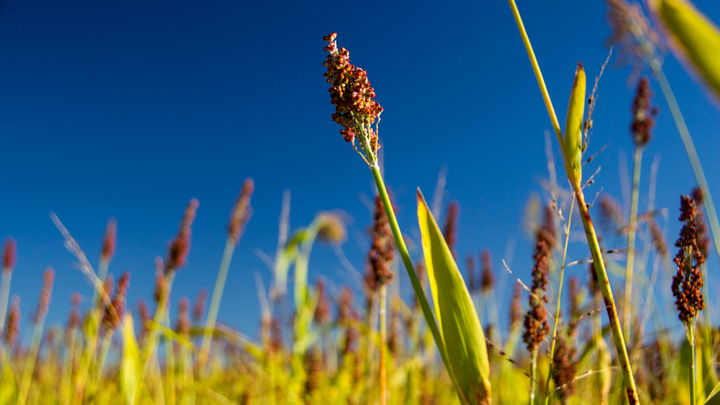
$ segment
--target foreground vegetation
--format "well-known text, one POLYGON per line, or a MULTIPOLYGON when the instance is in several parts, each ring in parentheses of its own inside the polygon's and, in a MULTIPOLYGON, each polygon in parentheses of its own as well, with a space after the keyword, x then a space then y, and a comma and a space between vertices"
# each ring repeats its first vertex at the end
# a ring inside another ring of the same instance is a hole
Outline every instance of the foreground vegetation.
MULTIPOLYGON (((336 32, 326 36, 326 78, 340 133, 369 167, 377 189, 363 288, 359 295, 347 286, 332 296, 321 279, 310 286, 309 258, 315 242, 340 244, 347 234, 340 216, 321 212, 309 226, 288 233, 287 199, 282 213, 278 248, 272 264, 273 278, 269 290, 261 293, 260 335, 254 339, 216 322, 232 255, 250 218, 254 182, 246 180, 231 211, 225 249, 208 309, 204 292, 193 302, 181 298, 177 318, 170 320, 168 308, 174 278, 180 276, 190 250, 191 232, 199 202, 190 200, 164 260, 158 259, 153 312, 143 300, 133 311, 125 303, 131 275, 124 272, 115 282, 109 270, 115 251, 115 222, 110 220, 96 268, 57 217, 52 218, 94 289, 90 308, 81 314, 79 295, 73 295, 71 312, 65 327, 45 328, 45 315, 51 300, 54 272, 47 268, 32 321, 32 341, 19 342, 20 299, 9 295, 17 248, 11 238, 4 244, 1 295, 0 404, 319 404, 328 402, 354 404, 515 404, 646 403, 679 404, 720 403, 717 348, 720 336, 704 303, 711 288, 704 283, 711 246, 720 247, 720 229, 712 198, 690 136, 656 53, 663 37, 654 30, 640 7, 621 0, 607 0, 613 45, 640 68, 649 67, 674 118, 695 175, 680 203, 681 231, 672 249, 662 228, 665 211, 654 207, 655 165, 646 207, 640 207, 641 158, 651 143, 655 110, 650 78, 639 77, 628 120, 634 151, 631 205, 625 211, 607 194, 585 199, 594 177, 582 174, 596 155, 589 155, 597 88, 603 66, 588 97, 585 68, 578 63, 571 88, 565 128, 561 127, 515 0, 508 0, 541 92, 562 155, 569 189, 561 187, 550 156, 547 193, 528 204, 527 231, 534 241, 532 279, 523 281, 502 261, 514 287, 507 322, 499 320, 498 302, 502 302, 490 253, 483 251, 479 273, 473 256, 468 257, 462 274, 457 263, 457 204, 448 205, 441 227, 419 189, 416 197, 423 258, 411 258, 378 162, 380 106, 366 72, 350 63, 348 50, 338 46, 336 32), (576 222, 581 221, 589 256, 569 262, 567 251, 576 222), (413 295, 390 286, 403 268, 411 280, 413 295), (568 266, 588 266, 586 286, 576 277, 564 278, 568 266), (687 332, 681 336, 664 326, 676 314, 687 332), (613 273, 623 282, 611 287, 613 273)), ((648 3, 672 48, 696 70, 712 92, 720 93, 720 33, 704 16, 683 0, 656 0, 648 3)))

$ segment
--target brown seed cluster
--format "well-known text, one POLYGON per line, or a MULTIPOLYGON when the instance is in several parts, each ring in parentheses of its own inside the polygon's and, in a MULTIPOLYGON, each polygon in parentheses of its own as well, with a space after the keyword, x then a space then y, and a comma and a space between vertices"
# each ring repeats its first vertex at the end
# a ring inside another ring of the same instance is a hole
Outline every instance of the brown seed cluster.
POLYGON ((19 297, 17 295, 13 295, 12 301, 7 317, 7 325, 5 330, 4 339, 6 348, 12 348, 17 340, 19 336, 20 330, 20 324, 21 316, 19 307, 20 301, 19 297))
MULTIPOLYGON (((109 330, 113 330, 119 326, 122 321, 126 306, 126 301, 127 291, 129 287, 130 276, 130 272, 123 272, 123 273, 118 281, 115 294, 111 301, 111 306, 105 306, 105 309, 102 321, 104 327, 109 330)), ((111 284, 112 282, 112 277, 107 277, 111 284)), ((106 293, 111 294, 109 290, 106 293)))
POLYGON ((575 358, 577 354, 576 348, 561 336, 558 336, 555 350, 553 358, 552 377, 558 389, 558 396, 562 404, 566 404, 569 397, 574 393, 575 387, 574 378, 575 380, 577 362, 575 358))
POLYGON ((512 298, 511 303, 509 314, 509 322, 511 330, 515 330, 519 324, 522 318, 522 309, 521 300, 522 288, 519 283, 515 283, 515 286, 512 298))
POLYGON ((191 199, 185 210, 179 231, 176 237, 171 243, 169 249, 168 257, 165 268, 166 273, 172 271, 176 271, 185 266, 187 262, 187 257, 190 248, 191 234, 191 227, 196 215, 196 213, 199 203, 197 199, 191 199))
POLYGON ((189 308, 190 304, 187 297, 182 297, 179 302, 178 313, 175 329, 178 334, 182 336, 188 336, 191 328, 191 322, 189 314, 189 308))
POLYGON ((644 350, 643 357, 646 369, 647 369, 651 377, 649 378, 647 391, 653 403, 663 403, 665 398, 668 394, 668 377, 666 368, 663 364, 660 345, 659 341, 656 339, 644 350))
POLYGON ((2 272, 12 272, 16 262, 16 241, 12 238, 8 238, 5 242, 3 249, 3 254, 2 258, 3 262, 2 272))
POLYGON ((631 108, 632 116, 632 121, 630 125, 630 130, 633 140, 637 147, 645 146, 651 139, 651 130, 654 125, 654 118, 657 114, 657 108, 651 105, 651 100, 653 96, 653 92, 650 88, 650 83, 648 78, 644 76, 639 80, 631 108))
POLYGON ((692 199, 695 201, 697 209, 698 238, 698 247, 705 258, 708 257, 710 246, 710 240, 708 236, 708 227, 702 211, 704 200, 704 195, 702 189, 699 187, 695 187, 691 193, 692 199))
POLYGON ((459 211, 459 204, 455 201, 453 201, 448 204, 446 215, 444 227, 444 237, 447 244, 454 258, 457 256, 456 250, 457 238, 457 234, 459 211))
POLYGON ((207 289, 202 288, 198 291, 193 307, 193 317, 194 321, 199 322, 201 321, 205 312, 205 308, 208 295, 207 289))
POLYGON ((574 275, 569 280, 569 292, 568 296, 569 306, 570 321, 567 328, 567 333, 570 338, 574 338, 576 335, 578 322, 581 316, 580 301, 580 288, 578 276, 574 275))
POLYGON ((467 255, 466 259, 467 273, 467 283, 470 293, 474 292, 476 288, 475 271, 475 260, 473 255, 467 255))
POLYGON ((305 403, 308 404, 312 403, 313 394, 317 391, 320 385, 320 378, 321 368, 320 353, 316 350, 309 350, 304 357, 304 363, 306 375, 305 388, 305 403))
POLYGON ((532 270, 533 281, 531 289, 532 293, 529 297, 529 301, 530 307, 526 313, 524 319, 524 330, 523 339, 529 352, 534 352, 542 342, 545 337, 549 332, 549 326, 547 322, 547 314, 545 305, 548 301, 547 292, 548 280, 547 275, 549 267, 550 253, 550 249, 546 241, 540 239, 536 244, 535 254, 533 257, 535 261, 535 265, 532 270))
POLYGON ((332 117, 333 121, 342 126, 341 134, 347 142, 353 142, 357 132, 363 132, 369 142, 373 154, 379 149, 376 132, 370 127, 384 110, 374 99, 376 95, 374 88, 370 86, 366 71, 349 63, 349 50, 342 47, 338 49, 336 42, 337 33, 333 32, 323 38, 329 44, 325 46, 325 51, 330 53, 323 64, 328 69, 324 76, 331 86, 329 90, 332 104, 336 107, 332 117))
POLYGON ((105 233, 101 250, 101 261, 109 262, 113 257, 115 253, 116 247, 116 237, 117 229, 116 220, 112 217, 108 222, 105 233))
POLYGON ((489 293, 493 288, 495 284, 495 274, 493 269, 491 252, 487 250, 483 250, 481 253, 481 260, 482 264, 481 275, 481 289, 484 294, 489 293))
POLYGON ((44 318, 47 313, 51 299, 54 277, 55 273, 53 267, 48 267, 45 271, 43 275, 43 286, 41 292, 38 308, 34 319, 35 323, 39 322, 44 318))
POLYGON ((395 250, 393 238, 389 222, 380 196, 378 195, 375 200, 375 208, 373 218, 373 225, 371 233, 372 241, 371 249, 368 256, 371 272, 367 282, 371 291, 377 291, 383 285, 389 284, 392 280, 394 275, 389 267, 394 258, 395 250))
POLYGON ((239 242, 242 232, 252 213, 250 202, 254 189, 254 183, 252 178, 247 178, 244 183, 240 193, 231 212, 230 219, 228 226, 228 237, 236 244, 239 242))
POLYGON ((316 287, 317 301, 314 313, 314 319, 317 324, 321 325, 325 323, 329 320, 331 313, 330 302, 327 295, 326 290, 325 281, 322 279, 318 279, 316 282, 316 287))
POLYGON ((138 311, 141 322, 141 324, 139 340, 143 340, 144 336, 145 336, 149 329, 149 323, 151 320, 151 315, 149 309, 145 300, 141 298, 137 303, 138 311))
POLYGON ((704 306, 704 298, 702 292, 703 281, 700 267, 705 261, 705 257, 698 245, 699 232, 698 211, 694 200, 687 196, 681 196, 681 214, 679 220, 684 223, 678 240, 675 245, 679 250, 674 260, 678 268, 677 274, 673 277, 672 292, 675 297, 680 320, 686 323, 691 322, 704 306))
POLYGON ((68 329, 71 330, 76 328, 80 325, 81 319, 79 311, 79 306, 81 302, 81 297, 79 293, 76 292, 71 295, 71 309, 68 321, 68 329))

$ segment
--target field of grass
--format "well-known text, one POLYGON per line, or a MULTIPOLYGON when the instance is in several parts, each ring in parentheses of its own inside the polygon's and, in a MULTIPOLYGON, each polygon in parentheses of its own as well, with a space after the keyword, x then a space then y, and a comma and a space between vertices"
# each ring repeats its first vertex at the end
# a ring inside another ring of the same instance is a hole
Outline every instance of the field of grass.
POLYGON ((634 151, 629 218, 612 196, 586 191, 594 181, 593 155, 602 151, 589 144, 599 76, 589 89, 583 65, 578 63, 570 90, 566 124, 561 127, 515 0, 508 0, 558 142, 567 181, 551 174, 547 201, 531 200, 527 210, 527 232, 533 239, 531 280, 516 279, 513 268, 493 269, 489 251, 481 254, 479 267, 471 256, 459 267, 456 253, 458 209, 452 202, 437 223, 438 209, 430 209, 421 190, 417 190, 417 212, 424 258, 411 259, 378 161, 380 104, 366 72, 350 63, 349 51, 339 46, 337 32, 325 36, 326 78, 343 140, 351 145, 347 158, 357 165, 356 152, 368 166, 376 187, 369 252, 365 263, 364 288, 359 298, 348 286, 332 297, 322 280, 310 285, 310 257, 314 243, 340 244, 347 236, 342 217, 321 212, 308 226, 288 233, 288 209, 283 209, 271 286, 262 292, 259 336, 247 336, 216 321, 232 257, 252 214, 253 179, 246 180, 231 211, 224 253, 212 293, 180 301, 176 319, 170 319, 168 307, 175 277, 181 277, 190 248, 198 200, 189 201, 165 258, 157 261, 155 294, 134 309, 125 304, 131 274, 127 272, 114 280, 108 271, 115 253, 116 223, 110 220, 96 266, 54 214, 50 215, 95 291, 88 312, 80 313, 80 296, 75 297, 65 326, 44 325, 53 290, 54 270, 48 267, 40 284, 40 300, 33 308, 31 342, 19 341, 21 299, 10 293, 17 246, 11 238, 4 244, 0 296, 0 404, 345 404, 418 405, 441 404, 720 404, 719 333, 704 302, 716 286, 706 285, 707 259, 712 250, 720 251, 720 228, 710 191, 688 130, 657 53, 663 42, 705 82, 711 98, 720 95, 720 34, 715 25, 685 0, 649 0, 654 28, 641 7, 621 0, 607 0, 612 50, 651 70, 651 77, 637 76, 635 97, 627 103, 634 151), (680 196, 680 213, 670 212, 683 226, 679 235, 666 235, 658 218, 667 214, 654 206, 655 168, 649 175, 641 171, 643 152, 651 143, 656 110, 654 96, 666 99, 696 178, 687 179, 688 195, 680 196), (586 258, 570 262, 567 253, 572 231, 581 229, 588 250, 586 258), (503 301, 496 289, 496 272, 506 272, 513 285, 513 296, 503 301), (412 297, 390 287, 401 271, 407 272, 412 286, 412 297), (587 286, 564 274, 569 265, 588 268, 587 286), (672 333, 663 323, 675 315, 685 325, 685 334, 672 333), (651 183, 647 206, 640 205, 640 183, 651 183), (655 96, 650 88, 654 79, 662 91, 655 96), (609 275, 614 275, 623 282, 612 286, 609 275), (507 309, 498 308, 499 302, 511 302, 507 309))

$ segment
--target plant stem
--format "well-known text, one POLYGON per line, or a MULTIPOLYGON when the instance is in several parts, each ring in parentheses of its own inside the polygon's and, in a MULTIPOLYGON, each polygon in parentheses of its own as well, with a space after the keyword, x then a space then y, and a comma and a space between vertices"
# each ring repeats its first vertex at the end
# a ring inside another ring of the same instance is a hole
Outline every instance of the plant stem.
POLYGON ((386 405, 387 401, 386 373, 387 341, 386 309, 387 307, 387 285, 384 284, 380 286, 379 296, 379 307, 380 329, 380 368, 379 372, 380 384, 380 405, 386 405))
POLYGON ((36 322, 29 352, 28 352, 25 364, 18 397, 17 405, 25 405, 30 387, 31 382, 42 337, 43 325, 45 318, 45 314, 41 313, 36 322))
POLYGON ((208 358, 218 311, 229 267, 235 247, 235 242, 232 238, 228 238, 226 244, 216 282, 208 314, 205 325, 201 349, 198 361, 198 371, 203 370, 208 358))
POLYGON ((564 245, 563 254, 558 291, 557 305, 556 308, 550 354, 550 358, 547 375, 545 393, 546 391, 545 401, 545 405, 549 404, 550 390, 550 383, 554 354, 557 332, 560 316, 561 301, 565 267, 566 267, 566 261, 572 217, 574 205, 574 199, 571 199, 571 204, 569 212, 567 226, 565 230, 566 236, 564 245))
POLYGON ((643 146, 636 146, 634 156, 634 163, 632 191, 628 235, 628 248, 626 264, 625 291, 625 295, 623 308, 624 336, 627 341, 630 341, 632 310, 633 275, 634 267, 636 228, 639 193, 639 186, 641 175, 641 166, 643 146))
POLYGON ((398 224, 395 214, 380 171, 379 167, 376 163, 370 166, 378 192, 382 200, 385 211, 389 221, 396 245, 400 254, 409 277, 413 288, 422 309, 425 319, 437 346, 444 364, 450 376, 457 393, 463 404, 468 402, 458 384, 448 359, 444 341, 441 335, 431 308, 425 295, 411 259, 398 224))
POLYGON ((5 321, 7 313, 10 285, 12 272, 3 269, 1 278, 0 287, 0 336, 4 335, 3 334, 5 321))
POLYGON ((164 291, 163 290, 155 312, 153 322, 148 331, 148 336, 146 336, 146 341, 143 355, 142 357, 144 373, 147 373, 150 365, 154 357, 155 351, 158 341, 158 329, 163 320, 168 304, 171 289, 176 271, 172 269, 168 269, 166 275, 166 283, 164 291))
POLYGON ((687 337, 689 343, 691 347, 691 356, 689 368, 690 376, 689 381, 690 387, 691 401, 691 405, 696 405, 697 401, 696 382, 696 364, 695 331, 695 327, 694 318, 692 320, 686 323, 687 337))
POLYGON ((639 404, 639 400, 625 343, 622 332, 620 328, 617 311, 604 262, 601 251, 589 212, 588 206, 585 201, 582 189, 576 189, 576 196, 580 213, 593 259, 594 267, 598 277, 598 281, 605 303, 608 314, 613 336, 625 383, 627 396, 630 404, 633 405, 639 404))
POLYGON ((535 405, 535 391, 537 383, 536 384, 537 374, 537 369, 538 349, 536 348, 531 355, 531 375, 530 386, 529 405, 535 405))

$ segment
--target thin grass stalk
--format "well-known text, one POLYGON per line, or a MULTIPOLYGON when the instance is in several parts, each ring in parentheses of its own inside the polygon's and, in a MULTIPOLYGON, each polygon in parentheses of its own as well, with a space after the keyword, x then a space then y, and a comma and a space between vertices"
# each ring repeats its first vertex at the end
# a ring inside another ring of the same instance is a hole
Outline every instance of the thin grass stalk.
POLYGON ((537 348, 531 353, 531 377, 530 382, 529 405, 535 405, 535 392, 537 384, 537 367, 538 353, 539 349, 537 348))
POLYGON ((37 357, 41 341, 45 317, 45 311, 41 311, 34 328, 30 349, 27 355, 21 381, 17 404, 22 405, 26 404, 37 357))
MULTIPOLYGON (((573 184, 580 213, 593 259, 595 269, 606 305, 612 331, 625 383, 627 396, 631 405, 640 404, 625 343, 620 326, 616 307, 613 297, 597 237, 589 212, 589 208, 586 204, 582 188, 579 183, 573 184)), ((563 136, 538 64, 514 0, 508 0, 539 85, 554 129, 562 150, 565 155, 563 136)))
POLYGON ((426 322, 435 342, 438 347, 441 357, 455 388, 457 393, 461 400, 461 403, 467 403, 463 393, 457 382, 448 359, 444 342, 433 313, 430 307, 408 251, 401 232, 388 194, 379 167, 376 162, 370 166, 378 191, 383 203, 384 209, 388 218, 397 248, 400 254, 409 277, 414 291, 417 297, 423 312, 426 322))
POLYGON ((62 369, 62 375, 60 395, 61 397, 61 404, 66 405, 70 404, 71 390, 72 362, 75 355, 76 347, 75 349, 78 328, 76 327, 69 332, 68 337, 65 343, 65 348, 64 359, 62 369))
POLYGON ((697 383, 696 356, 695 333, 695 319, 691 319, 686 325, 687 335, 688 341, 691 347, 691 356, 689 368, 689 379, 691 399, 690 405, 697 405, 697 383))
POLYGON ((564 273, 566 265, 567 251, 569 242, 571 226, 572 216, 574 209, 574 199, 571 199, 571 204, 566 228, 565 229, 566 236, 564 245, 559 284, 556 310, 554 320, 551 348, 549 358, 550 358, 547 375, 545 392, 546 394, 544 403, 546 405, 549 403, 550 395, 550 385, 553 361, 555 349, 558 325, 560 322, 560 311, 562 300, 562 293, 564 277, 564 273))
MULTIPOLYGON (((166 337, 164 338, 165 360, 165 388, 167 392, 166 394, 167 400, 169 404, 176 404, 176 371, 174 349, 175 343, 166 337)), ((169 315, 164 317, 163 323, 170 326, 169 319, 169 315)))
POLYGON ((175 270, 169 268, 166 274, 166 285, 162 293, 160 301, 159 301, 154 315, 153 322, 149 329, 142 358, 144 374, 148 372, 151 362, 155 357, 155 352, 158 342, 158 332, 159 326, 163 320, 167 309, 170 294, 175 274, 175 270))
POLYGON ((380 285, 379 294, 379 310, 380 332, 380 363, 379 367, 380 389, 380 405, 386 405, 387 401, 386 363, 387 353, 387 318, 386 314, 387 302, 387 284, 380 285))
POLYGON ((207 362, 210 350, 219 307, 225 284, 227 275, 235 247, 235 242, 232 238, 228 238, 226 244, 215 285, 208 314, 205 325, 200 354, 198 360, 198 370, 202 372, 207 362))
POLYGON ((7 311, 8 307, 10 286, 12 272, 5 269, 3 269, 1 278, 0 287, 0 336, 3 336, 5 321, 7 315, 7 311))
POLYGON ((635 248, 636 228, 639 194, 639 186, 641 175, 641 164, 642 160, 643 146, 638 145, 635 147, 632 191, 628 235, 628 247, 626 263, 625 292, 623 311, 623 322, 624 336, 627 341, 630 341, 631 337, 632 309, 633 277, 634 268, 635 248))

